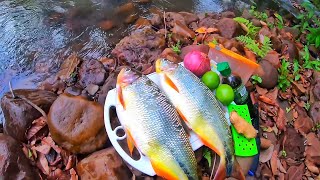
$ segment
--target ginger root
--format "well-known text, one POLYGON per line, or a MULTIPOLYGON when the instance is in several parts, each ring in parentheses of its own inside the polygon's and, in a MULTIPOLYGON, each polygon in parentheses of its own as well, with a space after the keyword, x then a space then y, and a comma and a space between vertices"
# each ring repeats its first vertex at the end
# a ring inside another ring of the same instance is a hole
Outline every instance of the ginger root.
POLYGON ((230 120, 233 125, 238 133, 241 134, 243 134, 246 138, 251 139, 251 138, 255 138, 257 134, 256 129, 244 119, 239 115, 238 114, 237 112, 233 111, 232 111, 230 115, 230 120))

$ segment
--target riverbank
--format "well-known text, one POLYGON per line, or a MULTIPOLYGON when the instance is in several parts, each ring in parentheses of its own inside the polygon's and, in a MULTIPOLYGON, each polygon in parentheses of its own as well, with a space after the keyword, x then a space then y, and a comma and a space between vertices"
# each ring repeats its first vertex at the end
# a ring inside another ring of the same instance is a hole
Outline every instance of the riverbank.
MULTIPOLYGON (((11 136, 1 135, 1 148, 10 149, 6 157, 21 173, 25 177, 58 178, 56 177, 81 178, 113 176, 117 179, 128 179, 134 177, 138 179, 150 179, 125 164, 112 147, 105 132, 103 121, 103 107, 106 96, 109 90, 114 88, 117 75, 123 66, 130 66, 146 74, 154 72, 154 63, 157 58, 162 57, 177 63, 182 62, 185 55, 192 50, 199 50, 207 54, 209 50, 207 44, 211 42, 244 56, 251 60, 259 63, 260 67, 251 79, 247 82, 246 87, 250 92, 252 101, 258 105, 259 113, 261 149, 260 162, 254 176, 259 179, 276 177, 280 179, 291 179, 293 172, 300 179, 310 177, 315 178, 319 177, 319 149, 320 89, 320 78, 317 64, 319 56, 319 50, 306 39, 308 33, 291 27, 298 23, 289 16, 280 17, 273 11, 267 11, 263 14, 253 10, 245 10, 241 16, 245 20, 237 18, 234 12, 228 11, 217 14, 211 13, 194 14, 187 12, 164 12, 156 9, 150 18, 139 17, 134 20, 134 30, 119 42, 112 51, 112 56, 89 60, 84 60, 76 54, 72 54, 64 60, 57 74, 47 79, 41 83, 37 90, 13 90, 14 100, 10 91, 1 99, 1 104, 6 120, 3 132, 11 136), (243 37, 250 38, 254 43, 242 40, 243 37), (14 157, 8 156, 15 151, 20 152, 14 157), (22 142, 21 149, 16 145, 22 142), (262 49, 264 45, 269 48, 262 49), (264 42, 269 39, 268 43, 264 42)), ((196 153, 199 167, 199 175, 204 179, 208 179, 212 171, 201 147, 196 153)), ((0 172, 8 175, 18 172, 3 168, 0 172)), ((113 122, 117 123, 116 113, 111 111, 113 122)), ((212 161, 215 159, 214 153, 210 152, 212 161)), ((109 24, 105 22, 100 25, 104 27, 109 24)))

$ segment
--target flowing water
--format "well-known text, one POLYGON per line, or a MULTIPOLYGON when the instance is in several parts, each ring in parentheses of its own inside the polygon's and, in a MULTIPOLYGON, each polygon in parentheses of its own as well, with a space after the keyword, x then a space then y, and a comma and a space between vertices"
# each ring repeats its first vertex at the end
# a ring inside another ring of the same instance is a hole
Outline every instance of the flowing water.
MULTIPOLYGON (((90 59, 98 59, 104 56, 108 56, 114 45, 132 29, 132 25, 124 23, 125 16, 115 14, 116 8, 130 1, 127 0, 79 0, 75 1, 69 0, 0 0, 0 98, 5 92, 9 91, 8 82, 12 82, 13 89, 22 88, 36 88, 39 82, 54 74, 63 60, 72 53, 76 52, 79 56, 85 60, 90 59), (101 30, 98 25, 102 20, 111 20, 116 24, 114 29, 107 31, 101 30)), ((205 12, 220 12, 228 9, 241 11, 244 8, 248 8, 252 1, 229 0, 153 0, 151 3, 141 4, 137 2, 134 3, 136 7, 134 12, 144 17, 150 16, 150 9, 157 8, 167 11, 189 11, 198 13, 205 12)), ((257 3, 258 9, 263 9, 268 8, 279 9, 278 5, 272 1, 261 1, 257 3)), ((0 124, 3 119, 2 112, 0 108, 0 124)))

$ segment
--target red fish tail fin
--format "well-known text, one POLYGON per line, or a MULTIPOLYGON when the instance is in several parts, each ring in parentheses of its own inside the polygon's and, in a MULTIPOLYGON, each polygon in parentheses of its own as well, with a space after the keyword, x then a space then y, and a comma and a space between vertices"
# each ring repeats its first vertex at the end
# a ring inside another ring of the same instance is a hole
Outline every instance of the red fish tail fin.
POLYGON ((233 163, 231 178, 232 177, 233 177, 239 180, 245 180, 245 177, 241 167, 240 166, 237 160, 236 159, 235 157, 233 163))
POLYGON ((218 168, 214 177, 214 180, 225 180, 227 176, 226 171, 226 163, 225 158, 224 156, 220 156, 220 162, 218 168))

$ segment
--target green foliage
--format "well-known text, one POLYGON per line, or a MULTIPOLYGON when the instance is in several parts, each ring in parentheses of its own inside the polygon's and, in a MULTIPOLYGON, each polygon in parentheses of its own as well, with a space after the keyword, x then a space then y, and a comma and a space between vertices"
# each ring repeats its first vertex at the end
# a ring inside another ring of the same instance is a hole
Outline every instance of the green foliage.
POLYGON ((216 45, 218 45, 219 44, 217 40, 215 38, 210 42, 216 45))
POLYGON ((284 150, 283 149, 280 153, 282 157, 283 155, 284 159, 287 155, 286 151, 284 150))
POLYGON ((277 26, 279 29, 283 29, 284 27, 284 22, 282 16, 277 13, 274 14, 277 19, 277 26))
POLYGON ((314 8, 310 2, 305 2, 301 4, 305 9, 306 12, 302 13, 297 16, 297 19, 301 22, 298 25, 294 26, 300 30, 300 32, 304 32, 305 31, 309 28, 311 28, 310 23, 313 22, 312 24, 314 24, 318 26, 319 28, 320 24, 319 17, 315 17, 315 13, 316 9, 314 8))
POLYGON ((290 87, 292 80, 291 76, 289 76, 289 69, 290 63, 284 59, 282 59, 281 65, 279 69, 278 70, 279 74, 278 79, 278 86, 282 91, 286 91, 287 88, 290 87))
POLYGON ((312 128, 312 132, 313 130, 314 132, 318 130, 320 130, 320 123, 318 123, 312 128))
POLYGON ((211 153, 210 149, 206 148, 204 148, 203 155, 203 156, 207 161, 209 165, 209 167, 211 167, 212 161, 211 153))
POLYGON ((246 47, 252 51, 257 55, 262 58, 265 57, 268 52, 272 49, 271 47, 272 45, 270 40, 271 39, 266 36, 264 36, 264 40, 262 44, 257 43, 256 41, 251 38, 247 36, 240 36, 236 38, 239 41, 245 44, 246 47))
POLYGON ((251 6, 251 9, 249 11, 250 14, 256 18, 265 22, 266 22, 266 21, 268 17, 267 13, 263 12, 259 12, 255 10, 257 8, 253 6, 251 6))
POLYGON ((304 104, 304 107, 308 112, 311 106, 309 102, 308 102, 304 104))
POLYGON ((316 48, 319 48, 320 46, 320 27, 318 28, 308 28, 308 31, 311 33, 307 34, 307 40, 308 44, 314 44, 316 48))
POLYGON ((262 78, 261 77, 257 75, 255 75, 251 76, 252 85, 253 84, 255 84, 262 83, 262 78))
POLYGON ((260 27, 257 27, 252 24, 253 23, 248 20, 244 18, 240 17, 237 17, 233 19, 235 20, 235 21, 242 24, 246 26, 247 30, 245 31, 247 32, 246 36, 247 36, 254 39, 259 31, 260 29, 260 27))
POLYGON ((171 45, 173 46, 171 47, 174 52, 178 54, 182 53, 181 52, 181 44, 179 40, 175 45, 171 45))
POLYGON ((301 67, 299 64, 299 63, 295 58, 293 66, 293 70, 294 80, 297 81, 301 78, 301 74, 300 76, 299 71, 301 67))
POLYGON ((318 59, 312 61, 311 59, 310 61, 310 55, 308 47, 305 44, 304 49, 303 53, 302 51, 303 56, 302 57, 304 61, 303 67, 306 69, 312 69, 318 71, 320 71, 320 60, 318 59))
POLYGON ((286 113, 289 113, 292 109, 290 107, 286 107, 286 113))

